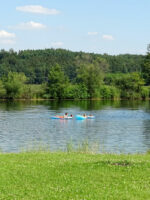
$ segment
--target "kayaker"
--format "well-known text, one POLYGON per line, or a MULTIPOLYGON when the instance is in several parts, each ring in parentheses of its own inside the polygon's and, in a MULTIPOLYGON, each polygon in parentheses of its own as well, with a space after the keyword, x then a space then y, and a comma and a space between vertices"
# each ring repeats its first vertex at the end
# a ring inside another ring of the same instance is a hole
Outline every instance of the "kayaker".
POLYGON ((68 118, 68 113, 65 113, 64 118, 68 118))

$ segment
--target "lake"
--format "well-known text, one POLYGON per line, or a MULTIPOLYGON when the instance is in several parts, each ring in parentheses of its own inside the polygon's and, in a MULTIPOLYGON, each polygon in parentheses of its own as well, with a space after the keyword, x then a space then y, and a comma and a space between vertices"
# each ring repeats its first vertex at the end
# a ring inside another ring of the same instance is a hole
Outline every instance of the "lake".
POLYGON ((150 101, 89 101, 39 101, 38 102, 30 101, 0 102, 0 149, 4 152, 18 152, 29 147, 30 145, 39 143, 50 146, 51 151, 61 150, 65 150, 67 142, 71 142, 76 146, 83 141, 87 141, 91 144, 98 144, 99 148, 99 152, 122 153, 142 153, 150 149, 150 101), (62 115, 66 112, 74 115, 81 114, 93 114, 96 119, 80 120, 73 119, 71 120, 57 120, 51 119, 51 116, 62 115))

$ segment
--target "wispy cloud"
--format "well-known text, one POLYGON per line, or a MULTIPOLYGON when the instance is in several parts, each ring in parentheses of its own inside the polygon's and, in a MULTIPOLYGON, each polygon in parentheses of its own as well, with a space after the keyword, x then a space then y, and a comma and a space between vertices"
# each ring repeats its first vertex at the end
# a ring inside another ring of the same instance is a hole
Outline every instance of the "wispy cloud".
POLYGON ((24 23, 22 23, 15 27, 18 29, 26 30, 35 29, 45 29, 46 27, 46 25, 36 22, 32 21, 24 23))
POLYGON ((12 45, 15 44, 15 39, 16 35, 13 33, 8 32, 4 30, 0 30, 0 44, 8 45, 12 45))
POLYGON ((14 33, 10 33, 4 30, 0 30, 0 39, 6 39, 11 38, 15 38, 15 34, 14 33))
POLYGON ((12 39, 0 39, 0 44, 8 45, 12 45, 16 43, 16 41, 12 39))
POLYGON ((56 15, 60 13, 59 11, 55 9, 51 9, 43 7, 40 5, 28 5, 26 6, 22 6, 16 7, 16 10, 19 11, 32 13, 39 14, 52 15, 56 15))
POLYGON ((63 42, 53 42, 51 43, 52 47, 57 48, 59 48, 63 46, 63 42))
POLYGON ((112 35, 108 35, 104 34, 103 36, 102 34, 102 38, 105 40, 114 40, 114 37, 112 35))
POLYGON ((94 36, 98 35, 98 32, 88 32, 89 37, 90 36, 94 36))

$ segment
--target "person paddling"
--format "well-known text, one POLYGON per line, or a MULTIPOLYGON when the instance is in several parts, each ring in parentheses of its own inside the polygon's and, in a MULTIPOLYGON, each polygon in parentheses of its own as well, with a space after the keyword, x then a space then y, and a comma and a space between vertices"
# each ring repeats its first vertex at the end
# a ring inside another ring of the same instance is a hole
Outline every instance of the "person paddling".
POLYGON ((83 117, 87 117, 86 114, 83 114, 83 117))
POLYGON ((64 118, 68 118, 68 113, 65 113, 64 118))

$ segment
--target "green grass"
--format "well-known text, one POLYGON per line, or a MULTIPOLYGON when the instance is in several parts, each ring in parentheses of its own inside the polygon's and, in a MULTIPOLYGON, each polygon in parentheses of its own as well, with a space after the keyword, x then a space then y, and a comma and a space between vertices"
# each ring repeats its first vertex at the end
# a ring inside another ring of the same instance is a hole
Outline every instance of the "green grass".
POLYGON ((20 200, 54 200, 52 199, 61 200, 99 200, 103 199, 112 200, 110 199, 119 200, 146 200, 150 199, 150 154, 138 155, 120 155, 100 154, 64 153, 34 152, 25 152, 27 153, 11 154, 0 154, 0 199, 20 200))

